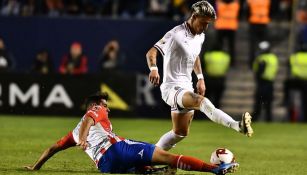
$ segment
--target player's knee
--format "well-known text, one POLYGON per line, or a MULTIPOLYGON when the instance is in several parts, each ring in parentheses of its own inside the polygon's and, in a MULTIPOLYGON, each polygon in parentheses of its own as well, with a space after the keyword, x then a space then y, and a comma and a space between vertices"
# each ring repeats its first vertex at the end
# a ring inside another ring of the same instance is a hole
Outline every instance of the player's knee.
MULTIPOLYGON (((181 99, 177 99, 177 100, 181 100, 181 102, 182 106, 188 108, 192 108, 194 109, 195 107, 199 107, 201 103, 204 98, 204 97, 195 93, 191 92, 188 92, 184 94, 181 99)), ((178 104, 180 104, 179 102, 178 104)))
POLYGON ((194 103, 192 104, 196 107, 199 107, 204 98, 203 96, 196 94, 196 97, 194 99, 194 103))

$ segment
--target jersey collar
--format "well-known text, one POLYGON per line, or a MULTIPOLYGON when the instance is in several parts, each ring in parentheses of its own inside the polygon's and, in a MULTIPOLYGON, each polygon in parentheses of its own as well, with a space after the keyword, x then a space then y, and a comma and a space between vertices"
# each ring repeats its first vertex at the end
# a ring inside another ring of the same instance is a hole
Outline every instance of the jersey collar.
POLYGON ((196 35, 193 35, 189 27, 188 26, 187 21, 185 21, 184 24, 185 29, 186 33, 186 36, 189 36, 194 37, 196 35))

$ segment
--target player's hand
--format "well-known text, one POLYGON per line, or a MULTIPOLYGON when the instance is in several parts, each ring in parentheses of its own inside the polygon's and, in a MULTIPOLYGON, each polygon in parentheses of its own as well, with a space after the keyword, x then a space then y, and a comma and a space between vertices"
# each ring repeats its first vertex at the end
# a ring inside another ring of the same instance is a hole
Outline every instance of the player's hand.
POLYGON ((24 167, 24 168, 31 171, 38 170, 39 170, 39 169, 32 165, 27 165, 22 167, 24 167))
POLYGON ((80 140, 79 143, 75 144, 81 148, 81 149, 86 150, 86 148, 90 145, 86 142, 88 141, 80 140))
POLYGON ((203 79, 199 79, 201 80, 198 80, 196 87, 197 89, 197 93, 200 95, 205 96, 205 92, 206 88, 205 83, 203 79))
POLYGON ((149 80, 154 86, 158 86, 160 81, 160 74, 159 76, 158 70, 152 70, 149 75, 149 80))

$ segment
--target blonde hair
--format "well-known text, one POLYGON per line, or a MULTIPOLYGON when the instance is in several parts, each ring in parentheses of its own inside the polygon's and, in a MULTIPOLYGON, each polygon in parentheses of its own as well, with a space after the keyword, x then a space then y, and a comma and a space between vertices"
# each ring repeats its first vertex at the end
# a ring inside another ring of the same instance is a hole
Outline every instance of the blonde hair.
POLYGON ((192 14, 198 15, 201 16, 205 16, 215 20, 217 17, 216 18, 216 13, 212 5, 206 1, 204 0, 197 2, 193 4, 191 8, 192 12, 192 14))

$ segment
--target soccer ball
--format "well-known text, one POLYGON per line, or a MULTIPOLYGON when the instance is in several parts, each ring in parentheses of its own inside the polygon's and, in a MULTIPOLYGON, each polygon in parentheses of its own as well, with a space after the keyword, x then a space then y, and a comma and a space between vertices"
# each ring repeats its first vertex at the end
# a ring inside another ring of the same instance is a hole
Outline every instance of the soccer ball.
POLYGON ((235 162, 235 158, 233 153, 229 150, 225 148, 219 148, 217 149, 213 152, 212 152, 211 156, 210 161, 212 164, 216 164, 217 165, 223 163, 230 163, 235 162))

